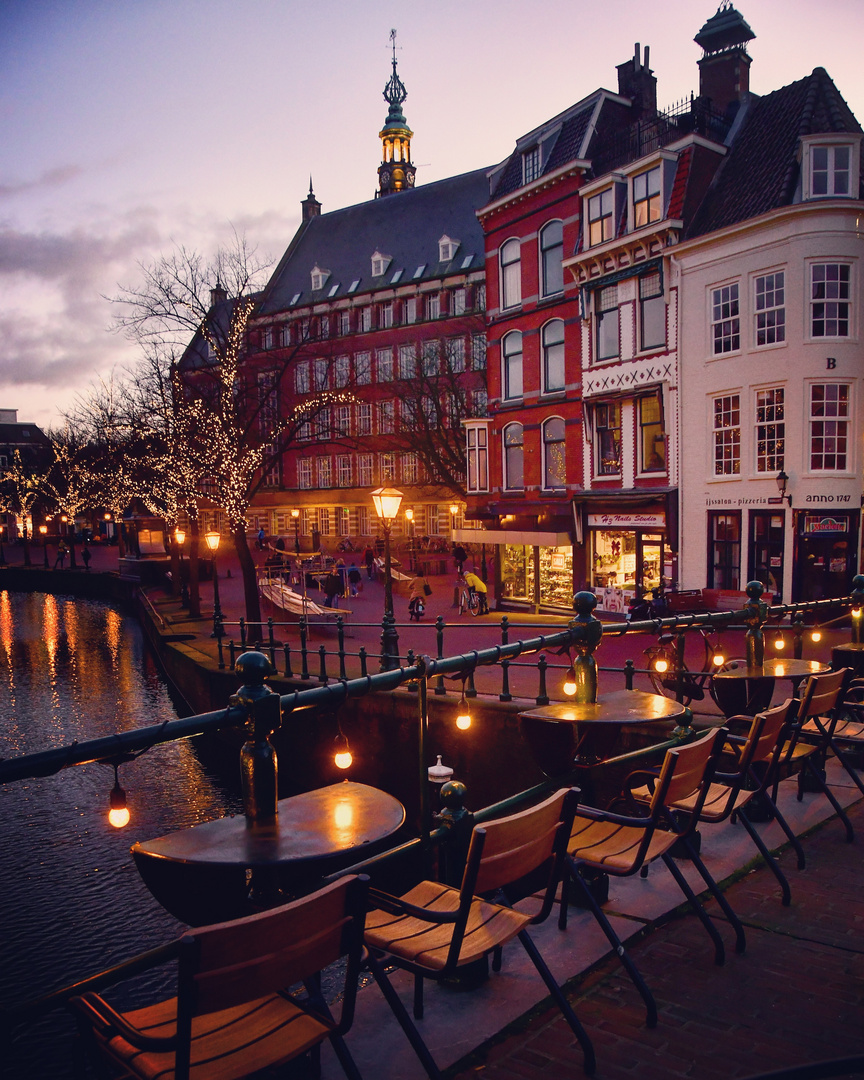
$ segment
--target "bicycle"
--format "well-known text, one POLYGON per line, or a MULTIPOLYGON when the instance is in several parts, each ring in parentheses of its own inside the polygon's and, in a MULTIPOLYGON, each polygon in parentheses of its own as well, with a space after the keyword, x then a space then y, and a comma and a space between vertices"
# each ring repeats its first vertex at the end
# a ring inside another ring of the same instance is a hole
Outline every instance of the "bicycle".
POLYGON ((696 627, 701 638, 704 652, 702 667, 698 672, 691 671, 683 658, 679 673, 676 635, 670 632, 661 632, 657 643, 644 650, 644 654, 647 658, 648 675, 655 692, 662 695, 674 698, 686 707, 694 700, 704 700, 706 686, 713 698, 712 683, 713 674, 727 661, 720 648, 719 637, 715 629, 696 627))
POLYGON ((461 587, 460 591, 458 613, 461 616, 467 608, 472 616, 478 616, 480 611, 480 599, 476 591, 466 585, 461 587))

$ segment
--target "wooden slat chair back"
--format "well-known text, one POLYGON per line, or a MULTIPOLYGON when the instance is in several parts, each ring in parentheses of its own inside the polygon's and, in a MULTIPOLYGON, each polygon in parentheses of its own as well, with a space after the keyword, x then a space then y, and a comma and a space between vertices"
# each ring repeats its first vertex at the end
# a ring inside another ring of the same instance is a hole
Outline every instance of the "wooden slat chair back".
POLYGON ((69 1001, 92 1051, 126 1070, 126 1076, 165 1080, 235 1080, 284 1063, 330 1040, 348 1077, 359 1080, 359 1075, 342 1038, 353 1022, 357 980, 361 963, 367 879, 350 875, 303 899, 242 919, 192 930, 177 941, 178 974, 177 997, 120 1015, 99 996, 91 992, 69 1001), (318 972, 347 956, 342 1012, 337 1023, 318 992, 318 972), (307 990, 305 997, 288 995, 288 988, 303 983, 307 990))
POLYGON ((526 930, 528 926, 546 919, 553 905, 578 797, 576 790, 561 789, 536 807, 473 828, 462 884, 457 889, 435 881, 423 881, 399 898, 372 889, 370 895, 375 907, 367 914, 365 940, 369 955, 368 962, 374 976, 428 1075, 435 1080, 441 1073, 384 969, 391 963, 414 974, 414 1018, 423 1018, 423 979, 441 980, 493 953, 493 970, 501 970, 501 947, 518 937, 582 1047, 585 1072, 594 1072, 595 1060, 592 1044, 526 930), (508 906, 507 888, 546 864, 549 872, 540 911, 533 916, 508 906))
POLYGON ((834 730, 845 693, 853 675, 851 669, 844 668, 834 672, 810 676, 804 688, 789 738, 784 746, 781 764, 774 782, 772 797, 776 803, 778 787, 782 775, 798 775, 797 800, 802 802, 808 779, 812 790, 822 791, 844 827, 847 843, 854 841, 854 832, 851 822, 826 781, 825 766, 829 750, 833 752, 859 789, 864 795, 864 784, 840 753, 834 738, 834 730))
MULTIPOLYGON (((628 778, 627 787, 644 782, 649 813, 645 816, 632 816, 581 806, 577 810, 568 848, 569 879, 578 887, 584 903, 593 913, 645 1002, 648 1027, 656 1026, 657 1010, 654 998, 611 924, 594 897, 586 877, 599 872, 621 877, 634 875, 655 859, 662 859, 714 943, 716 964, 724 963, 725 951, 720 935, 670 854, 673 845, 681 844, 735 930, 737 951, 743 951, 745 944, 743 927, 710 874, 690 840, 709 789, 728 731, 721 727, 686 745, 667 751, 659 774, 638 772, 628 778), (676 816, 672 804, 687 801, 693 812, 676 816)), ((558 925, 565 928, 569 893, 565 877, 558 925)))

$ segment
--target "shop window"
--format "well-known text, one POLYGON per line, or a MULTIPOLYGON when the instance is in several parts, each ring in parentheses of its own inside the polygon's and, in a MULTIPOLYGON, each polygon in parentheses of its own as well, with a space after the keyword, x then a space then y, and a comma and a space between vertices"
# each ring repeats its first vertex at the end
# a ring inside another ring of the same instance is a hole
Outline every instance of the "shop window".
POLYGON ((711 301, 712 355, 716 356, 740 350, 740 325, 739 284, 735 282, 712 290, 711 301))
POLYGON ((524 490, 523 428, 520 423, 511 423, 503 429, 505 486, 506 490, 524 490))
POLYGON ((850 389, 848 384, 815 384, 810 386, 810 469, 814 471, 846 471, 848 467, 849 419, 850 413, 850 389))
POLYGON ((507 400, 521 399, 523 394, 523 368, 522 335, 520 331, 512 331, 503 337, 502 346, 502 376, 503 398, 507 400))
POLYGON ((549 490, 563 490, 566 484, 565 423, 561 417, 553 417, 546 420, 543 425, 543 454, 544 489, 549 490))
POLYGON ((740 397, 736 394, 714 398, 713 432, 714 436, 714 462, 713 471, 715 476, 738 475, 740 471, 740 397))
POLYGON ((640 346, 643 351, 656 348, 663 348, 666 344, 666 303, 663 292, 660 272, 655 272, 639 277, 639 288, 640 346))
POLYGON ((776 387, 756 391, 756 472, 762 474, 776 474, 784 468, 785 432, 785 393, 783 387, 776 387))
POLYGON ((830 263, 819 263, 811 265, 811 336, 815 338, 831 337, 838 338, 845 338, 850 336, 850 266, 846 264, 830 263))
POLYGON ((621 412, 619 403, 609 403, 596 405, 595 420, 597 455, 597 476, 621 475, 621 412))
POLYGON ((619 328, 618 289, 617 285, 611 285, 596 291, 596 360, 603 360, 619 357, 619 328))
POLYGON ((566 608, 572 610, 574 589, 573 582, 572 547, 564 546, 561 547, 539 547, 539 603, 566 608))
POLYGON ((488 492, 488 428, 484 425, 471 425, 466 427, 467 451, 467 486, 469 492, 488 492))
POLYGON ((659 395, 655 394, 638 399, 638 415, 640 430, 640 466, 642 472, 664 472, 666 468, 666 441, 663 425, 662 405, 659 395))
POLYGON ((728 513, 708 512, 708 527, 709 543, 707 588, 740 590, 741 526, 741 512, 728 513))
MULTIPOLYGON (((535 595, 535 568, 533 547, 520 545, 504 545, 502 557, 502 597, 509 599, 533 602, 535 595)), ((569 602, 572 603, 572 595, 569 602)))
POLYGON ((540 237, 541 281, 542 293, 544 297, 558 294, 563 292, 563 226, 560 220, 550 222, 541 229, 540 237))
POLYGON ((501 248, 500 255, 501 283, 501 305, 504 309, 521 305, 521 248, 520 241, 516 238, 507 241, 501 248))
POLYGON ((777 344, 785 341, 785 274, 782 270, 773 273, 756 276, 755 281, 755 340, 757 346, 777 344))
POLYGON ((564 325, 563 320, 556 319, 546 323, 542 330, 543 372, 543 393, 556 393, 565 389, 565 366, 564 325))

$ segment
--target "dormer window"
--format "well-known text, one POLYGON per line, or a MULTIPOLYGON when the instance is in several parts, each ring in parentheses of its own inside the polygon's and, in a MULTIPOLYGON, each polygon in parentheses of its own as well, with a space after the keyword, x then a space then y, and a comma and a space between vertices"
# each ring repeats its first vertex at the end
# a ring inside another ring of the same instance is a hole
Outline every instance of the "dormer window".
POLYGON ((522 156, 523 176, 523 184, 529 184, 538 178, 540 174, 540 150, 538 145, 524 152, 522 156))
POLYGON ((614 235, 614 190, 610 187, 588 199, 588 234, 589 246, 593 247, 612 239, 614 235))
POLYGON ((439 249, 439 262, 449 262, 454 258, 459 245, 459 241, 449 238, 446 234, 438 241, 439 249))
POLYGON ((660 220, 663 216, 662 197, 661 169, 659 165, 633 177, 633 228, 636 229, 660 220))
POLYGON ((391 256, 385 255, 376 250, 371 259, 372 277, 380 277, 385 273, 389 265, 392 260, 391 256))
POLYGON ((311 285, 312 291, 318 291, 322 289, 330 275, 330 271, 319 267, 316 265, 311 272, 311 285))
POLYGON ((835 133, 829 135, 813 136, 806 140, 803 147, 803 199, 822 198, 850 197, 857 193, 859 181, 859 150, 860 136, 839 136, 835 133))

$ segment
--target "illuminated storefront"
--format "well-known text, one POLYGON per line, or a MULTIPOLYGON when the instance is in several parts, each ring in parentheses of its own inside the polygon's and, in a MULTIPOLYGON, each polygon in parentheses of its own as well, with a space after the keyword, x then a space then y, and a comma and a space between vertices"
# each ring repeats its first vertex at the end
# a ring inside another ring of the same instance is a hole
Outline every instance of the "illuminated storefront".
POLYGON ((592 513, 587 514, 588 536, 588 584, 598 597, 598 610, 616 614, 626 613, 629 602, 640 591, 644 595, 666 583, 673 575, 673 557, 666 541, 666 516, 664 512, 592 513))
POLYGON ((529 604, 571 609, 574 590, 573 575, 573 553, 572 544, 537 547, 505 543, 502 547, 501 578, 501 599, 529 604))

